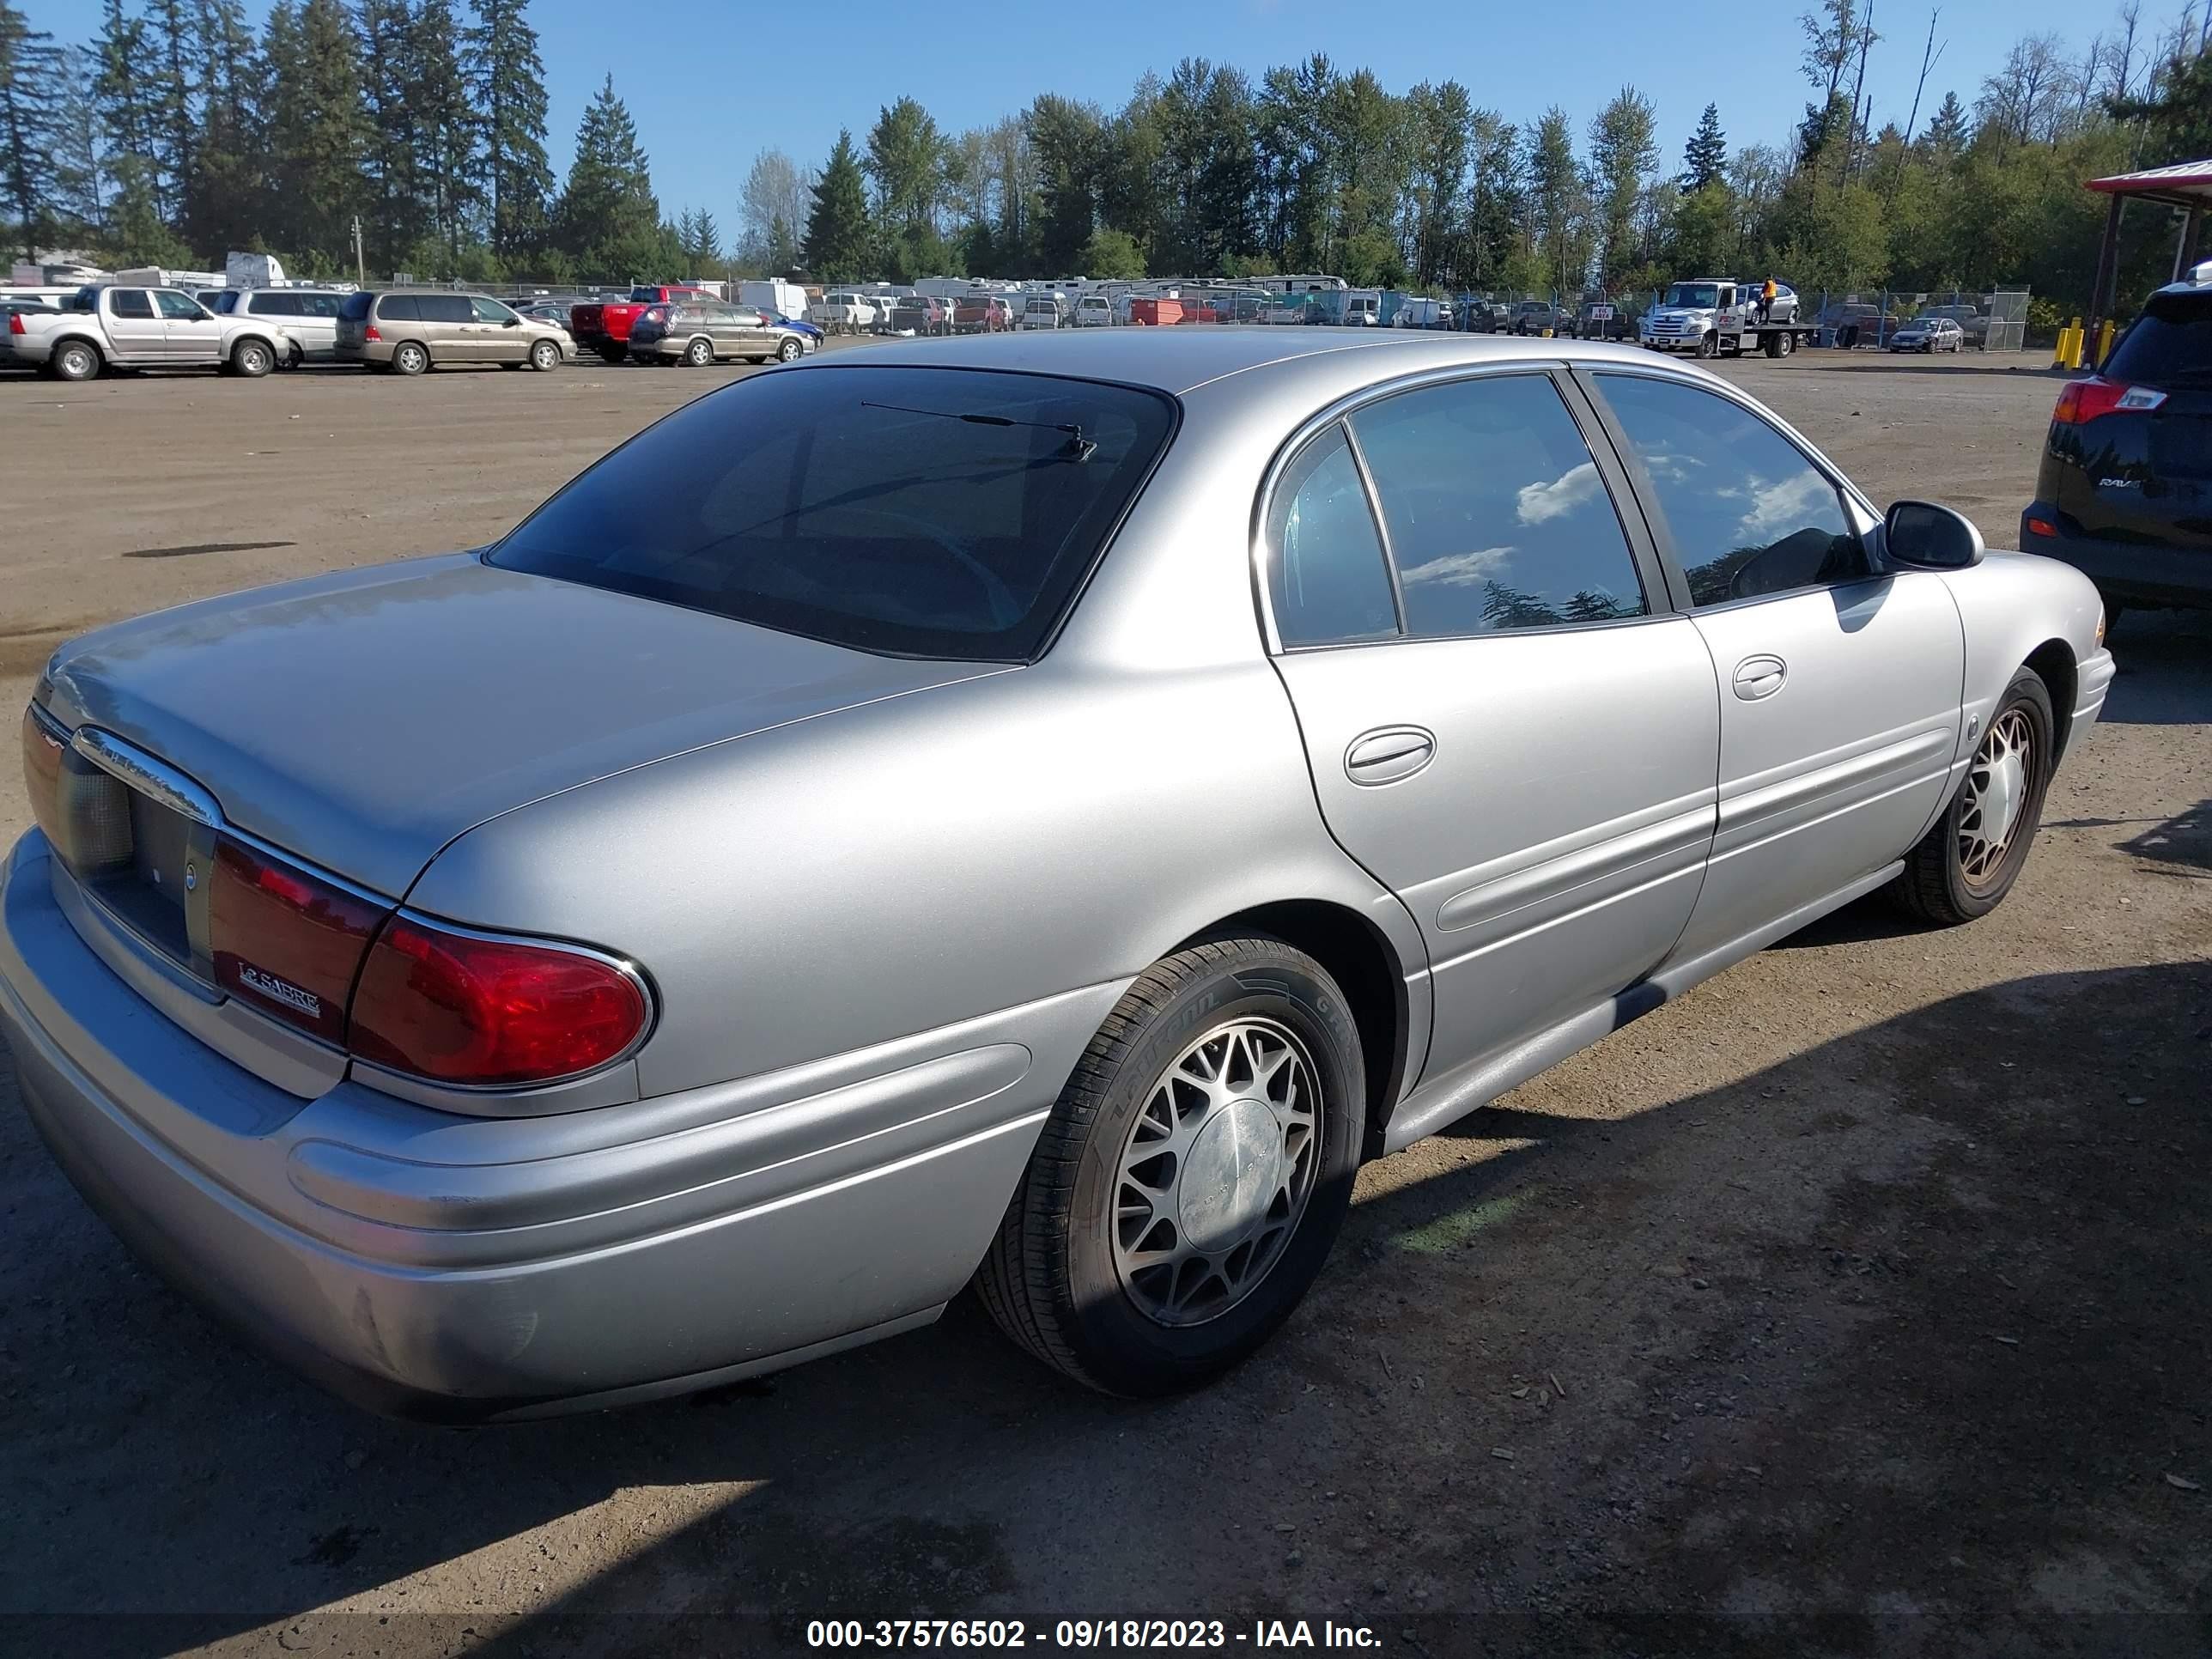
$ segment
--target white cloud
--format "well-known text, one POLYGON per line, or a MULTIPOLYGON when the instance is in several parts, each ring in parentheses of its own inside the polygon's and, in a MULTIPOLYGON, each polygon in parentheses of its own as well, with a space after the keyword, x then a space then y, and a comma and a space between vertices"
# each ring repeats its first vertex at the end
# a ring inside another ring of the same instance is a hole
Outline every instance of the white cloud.
POLYGON ((1489 580, 1497 569, 1509 560, 1516 549, 1508 545, 1447 556, 1402 570, 1401 580, 1406 587, 1429 582, 1445 586, 1472 586, 1489 580))
POLYGON ((1583 462, 1552 483, 1524 484, 1517 493, 1517 512, 1520 523, 1534 526, 1569 514, 1595 497, 1602 487, 1594 462, 1583 462))
POLYGON ((1740 520, 1737 533, 1740 545, 1778 539, 1773 532, 1796 531, 1835 517, 1833 489, 1823 477, 1808 468, 1794 471, 1781 482, 1769 482, 1754 477, 1751 482, 1751 507, 1740 520))

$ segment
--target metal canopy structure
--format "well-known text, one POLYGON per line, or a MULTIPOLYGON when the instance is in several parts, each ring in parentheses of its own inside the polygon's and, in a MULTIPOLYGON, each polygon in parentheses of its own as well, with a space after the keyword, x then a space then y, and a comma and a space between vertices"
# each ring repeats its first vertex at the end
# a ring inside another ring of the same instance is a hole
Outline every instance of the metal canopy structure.
POLYGON ((2124 206, 2130 199, 2184 210, 2185 217, 2176 247, 2172 280, 2179 281, 2193 264, 2205 210, 2212 203, 2212 157, 2087 181, 2087 188, 2109 196, 2110 204, 2094 283, 2087 338, 2096 340, 2102 322, 2112 315, 2118 261, 2118 235, 2124 206))

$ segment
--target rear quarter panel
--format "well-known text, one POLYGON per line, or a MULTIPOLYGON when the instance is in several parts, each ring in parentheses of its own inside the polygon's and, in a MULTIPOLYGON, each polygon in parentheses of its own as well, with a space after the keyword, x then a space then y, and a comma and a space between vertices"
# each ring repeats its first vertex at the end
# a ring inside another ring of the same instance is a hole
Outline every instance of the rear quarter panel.
POLYGON ((416 908, 466 922, 589 939, 634 956, 653 978, 661 1021, 637 1061, 647 1096, 790 1066, 1085 988, 1122 981, 1222 915, 1289 896, 1326 898, 1366 914, 1396 905, 1330 842, 1321 823, 1287 697, 1271 667, 1258 658, 1176 675, 1123 675, 1053 660, 806 721, 681 756, 541 801, 469 831, 432 863, 410 897, 416 908))

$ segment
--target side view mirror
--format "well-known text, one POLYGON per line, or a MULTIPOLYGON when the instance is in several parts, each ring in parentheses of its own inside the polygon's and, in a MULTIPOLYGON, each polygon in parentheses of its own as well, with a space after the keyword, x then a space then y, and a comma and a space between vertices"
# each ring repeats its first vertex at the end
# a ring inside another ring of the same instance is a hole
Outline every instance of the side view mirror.
POLYGON ((502 327, 515 327, 520 325, 521 319, 518 316, 511 315, 503 319, 502 327))
POLYGON ((1955 511, 1934 503, 1907 500, 1895 502, 1888 509, 1884 520, 1884 545, 1890 558, 1903 565, 1928 569, 1962 569, 1980 562, 1985 549, 1981 534, 1971 520, 1955 511))

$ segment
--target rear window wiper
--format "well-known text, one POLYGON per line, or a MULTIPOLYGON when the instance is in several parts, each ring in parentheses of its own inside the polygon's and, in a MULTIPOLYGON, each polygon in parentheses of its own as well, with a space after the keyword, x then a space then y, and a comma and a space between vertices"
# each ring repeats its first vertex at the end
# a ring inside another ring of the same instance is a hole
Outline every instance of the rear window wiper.
POLYGON ((1080 462, 1090 460, 1098 449, 1097 442, 1085 439, 1079 424, 1024 421, 988 414, 939 410, 864 400, 861 406, 1000 428, 1021 428, 1066 434, 1069 441, 1058 452, 1056 458, 1080 462))

